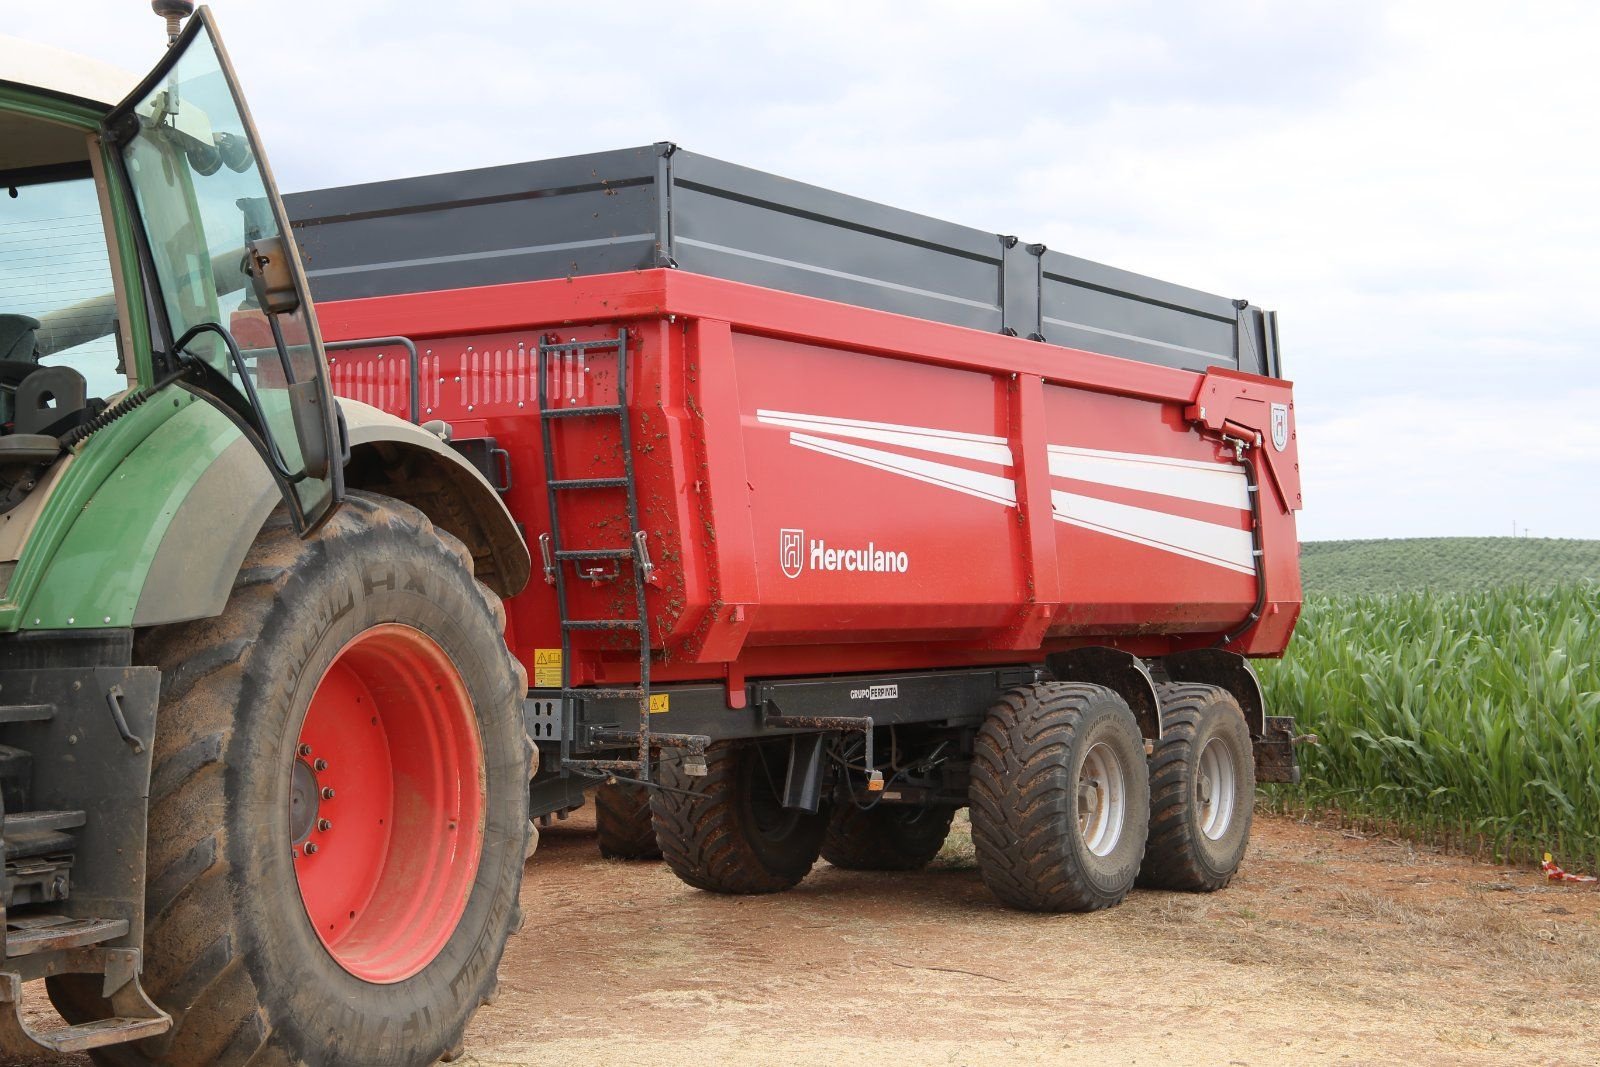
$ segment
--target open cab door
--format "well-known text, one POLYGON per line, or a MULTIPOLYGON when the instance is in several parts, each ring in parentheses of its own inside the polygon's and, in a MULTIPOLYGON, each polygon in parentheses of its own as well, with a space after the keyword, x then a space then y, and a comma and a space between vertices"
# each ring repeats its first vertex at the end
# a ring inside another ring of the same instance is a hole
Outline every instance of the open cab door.
POLYGON ((137 213, 136 230, 157 347, 153 360, 158 382, 174 381, 221 408, 257 447, 278 482, 297 528, 305 535, 336 511, 343 494, 342 433, 304 272, 258 136, 208 8, 201 8, 150 75, 107 117, 102 130, 120 160, 120 175, 137 213))

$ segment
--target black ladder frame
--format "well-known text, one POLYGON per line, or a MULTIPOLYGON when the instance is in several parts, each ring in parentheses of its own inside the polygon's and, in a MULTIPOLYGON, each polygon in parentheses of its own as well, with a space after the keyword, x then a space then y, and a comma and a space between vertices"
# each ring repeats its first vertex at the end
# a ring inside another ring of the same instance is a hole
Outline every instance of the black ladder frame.
POLYGON ((615 338, 564 342, 542 338, 537 353, 537 392, 545 470, 550 530, 540 538, 546 580, 556 587, 561 639, 561 771, 608 776, 631 773, 639 782, 651 782, 650 677, 651 650, 645 588, 653 572, 645 530, 641 527, 628 407, 628 330, 620 327, 615 338), (623 472, 622 476, 557 478, 552 426, 556 419, 615 417, 620 429, 623 472), (636 697, 638 704, 637 758, 630 760, 577 759, 572 755, 576 720, 574 700, 586 698, 636 697), (617 488, 625 489, 629 539, 627 546, 604 549, 564 549, 561 540, 560 497, 564 492, 617 488), (631 687, 573 687, 571 633, 600 630, 633 630, 639 639, 639 685, 631 687), (636 605, 635 619, 574 619, 569 616, 566 564, 585 560, 611 560, 617 563, 616 577, 620 577, 624 563, 631 563, 636 605), (588 352, 615 350, 617 401, 613 404, 588 404, 564 408, 550 406, 549 386, 552 373, 558 372, 571 381, 583 379, 588 352))

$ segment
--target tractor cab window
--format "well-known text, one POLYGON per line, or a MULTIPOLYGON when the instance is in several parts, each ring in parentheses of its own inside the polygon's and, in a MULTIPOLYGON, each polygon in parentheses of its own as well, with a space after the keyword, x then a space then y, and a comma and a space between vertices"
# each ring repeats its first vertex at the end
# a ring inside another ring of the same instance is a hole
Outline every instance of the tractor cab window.
POLYGON ((310 525, 336 505, 334 406, 323 368, 319 342, 291 240, 248 115, 208 15, 203 8, 163 63, 107 120, 136 204, 157 311, 169 351, 157 353, 158 372, 187 373, 190 385, 215 401, 252 432, 294 507, 310 525))
POLYGON ((52 423, 83 407, 87 397, 103 398, 122 391, 127 384, 116 337, 116 309, 108 250, 95 183, 86 163, 0 173, 0 432, 57 433, 52 423), (33 407, 18 414, 18 390, 33 407))

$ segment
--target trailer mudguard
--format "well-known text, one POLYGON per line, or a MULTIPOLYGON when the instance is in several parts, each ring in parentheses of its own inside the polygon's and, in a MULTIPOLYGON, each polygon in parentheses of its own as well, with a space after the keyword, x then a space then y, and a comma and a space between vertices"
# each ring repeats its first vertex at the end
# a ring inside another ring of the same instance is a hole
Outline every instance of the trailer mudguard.
POLYGON ((1233 695, 1242 709, 1252 738, 1259 739, 1265 735, 1267 722, 1265 697, 1258 678, 1246 657, 1223 649, 1213 648, 1200 648, 1168 655, 1161 662, 1169 678, 1176 682, 1192 682, 1218 686, 1233 695))
POLYGON ((1162 736, 1159 698, 1149 671, 1142 660, 1128 652, 1105 646, 1087 646, 1047 655, 1046 667, 1057 680, 1091 683, 1105 686, 1122 696, 1134 714, 1144 737, 1151 740, 1160 740, 1162 736))

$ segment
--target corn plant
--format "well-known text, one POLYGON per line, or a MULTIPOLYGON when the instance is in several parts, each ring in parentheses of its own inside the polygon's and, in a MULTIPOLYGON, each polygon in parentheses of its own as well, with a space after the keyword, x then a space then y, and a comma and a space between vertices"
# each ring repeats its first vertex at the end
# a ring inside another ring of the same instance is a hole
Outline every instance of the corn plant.
POLYGON ((1570 867, 1600 868, 1600 582, 1578 582, 1543 589, 1520 586, 1456 594, 1416 593, 1309 597, 1297 633, 1283 661, 1262 665, 1269 705, 1320 737, 1320 746, 1300 749, 1305 781, 1277 793, 1277 802, 1390 825, 1512 861, 1530 860, 1548 849, 1570 867))

